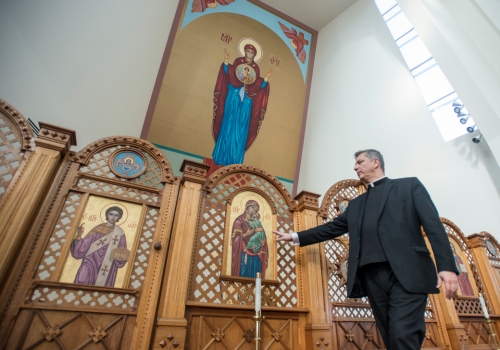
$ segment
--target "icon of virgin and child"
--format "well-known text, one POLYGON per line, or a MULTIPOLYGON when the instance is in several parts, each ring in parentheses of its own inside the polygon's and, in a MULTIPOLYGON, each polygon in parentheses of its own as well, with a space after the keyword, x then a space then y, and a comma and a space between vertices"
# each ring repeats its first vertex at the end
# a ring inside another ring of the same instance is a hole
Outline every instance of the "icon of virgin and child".
POLYGON ((123 209, 117 206, 111 206, 105 212, 106 222, 95 226, 86 236, 82 238, 84 230, 84 224, 80 225, 77 230, 77 235, 71 245, 70 251, 73 258, 77 259, 82 261, 74 280, 74 284, 80 284, 111 287, 114 287, 118 270, 126 265, 131 252, 127 249, 127 243, 125 234, 121 227, 117 224, 123 216, 123 209))
POLYGON ((233 223, 231 240, 232 248, 231 273, 232 276, 255 278, 257 272, 261 272, 262 276, 266 276, 266 271, 268 266, 269 250, 266 235, 260 219, 259 209, 260 209, 258 202, 254 200, 248 200, 245 205, 245 209, 244 213, 236 218, 233 223))
POLYGON ((224 48, 224 61, 220 67, 214 90, 214 98, 212 132, 215 143, 212 157, 216 165, 243 164, 244 154, 256 139, 265 116, 270 92, 270 85, 268 80, 272 73, 272 69, 266 72, 263 79, 260 75, 260 69, 257 63, 262 59, 263 51, 260 45, 252 38, 243 38, 239 44, 239 51, 242 56, 235 59, 232 64, 229 63, 230 53, 224 48))

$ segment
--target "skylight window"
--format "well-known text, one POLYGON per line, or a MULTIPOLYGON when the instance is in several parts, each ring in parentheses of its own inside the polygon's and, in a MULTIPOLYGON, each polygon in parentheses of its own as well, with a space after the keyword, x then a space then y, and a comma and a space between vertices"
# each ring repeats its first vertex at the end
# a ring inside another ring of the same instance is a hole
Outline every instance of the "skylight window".
POLYGON ((438 65, 412 25, 395 0, 374 0, 395 41, 429 108, 440 131, 445 141, 451 140, 467 133, 467 127, 476 125, 470 116, 465 124, 461 123, 453 109, 453 102, 461 102, 457 94, 443 72, 438 65))

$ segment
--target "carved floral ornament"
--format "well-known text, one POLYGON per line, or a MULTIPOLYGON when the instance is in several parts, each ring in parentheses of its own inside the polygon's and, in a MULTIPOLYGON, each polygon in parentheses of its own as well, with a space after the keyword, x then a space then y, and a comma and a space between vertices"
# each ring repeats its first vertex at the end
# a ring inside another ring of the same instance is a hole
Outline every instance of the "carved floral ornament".
POLYGON ((21 147, 23 151, 31 151, 35 149, 35 138, 33 133, 28 123, 26 118, 18 111, 4 100, 0 99, 0 114, 4 115, 17 125, 22 137, 19 141, 22 143, 21 147))
POLYGON ((173 183, 177 179, 173 175, 169 161, 161 151, 151 143, 140 138, 125 136, 116 136, 112 137, 109 137, 98 140, 87 146, 78 153, 71 153, 71 160, 87 166, 94 155, 108 148, 115 146, 124 146, 119 150, 124 151, 128 149, 133 149, 140 154, 140 151, 145 151, 155 160, 162 172, 162 177, 161 182, 166 183, 173 183))
POLYGON ((269 173, 263 170, 256 167, 242 164, 232 165, 221 168, 212 174, 210 176, 203 184, 202 189, 206 191, 209 191, 221 181, 227 177, 232 174, 243 173, 247 173, 256 175, 265 179, 276 187, 282 196, 286 201, 286 203, 292 212, 296 210, 296 204, 295 202, 286 188, 276 177, 269 173))

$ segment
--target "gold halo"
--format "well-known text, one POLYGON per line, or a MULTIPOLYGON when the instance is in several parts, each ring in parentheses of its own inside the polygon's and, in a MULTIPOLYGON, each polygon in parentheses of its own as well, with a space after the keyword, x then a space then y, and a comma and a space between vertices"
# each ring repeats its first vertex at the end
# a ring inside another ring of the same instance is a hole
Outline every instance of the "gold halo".
POLYGON ((266 208, 264 204, 268 204, 266 200, 259 195, 254 192, 248 193, 250 194, 245 195, 241 198, 240 205, 240 206, 244 212, 246 209, 245 205, 248 200, 254 200, 258 202, 259 206, 259 211, 258 211, 261 215, 262 220, 265 216, 265 208, 266 208), (250 197, 252 198, 247 198, 250 197))
POLYGON ((105 222, 106 224, 107 220, 105 216, 105 213, 108 208, 114 206, 120 207, 123 211, 123 215, 122 218, 116 223, 120 225, 126 222, 129 216, 127 208, 123 205, 119 203, 109 203, 102 208, 100 214, 100 218, 104 224, 105 222))
POLYGON ((251 38, 244 38, 239 41, 238 48, 239 52, 241 56, 245 56, 245 53, 244 46, 248 44, 252 45, 256 48, 257 52, 254 58, 254 62, 258 62, 262 59, 263 55, 263 50, 260 44, 255 40, 251 38))

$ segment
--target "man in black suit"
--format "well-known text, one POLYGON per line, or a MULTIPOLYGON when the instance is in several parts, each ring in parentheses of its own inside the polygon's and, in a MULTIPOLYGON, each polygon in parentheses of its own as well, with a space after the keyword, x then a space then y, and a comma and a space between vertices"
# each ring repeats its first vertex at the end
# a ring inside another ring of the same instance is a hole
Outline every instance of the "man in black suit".
POLYGON ((439 287, 444 284, 447 298, 451 299, 455 294, 458 287, 456 266, 447 236, 436 209, 426 189, 417 178, 390 179, 385 177, 383 156, 378 151, 370 149, 354 153, 356 161, 354 169, 359 178, 367 187, 367 192, 352 200, 344 212, 329 223, 307 230, 293 234, 275 231, 277 241, 293 241, 295 245, 305 246, 332 239, 348 232, 350 236, 347 285, 349 298, 357 298, 368 296, 378 327, 387 349, 420 349, 425 335, 425 322, 424 315, 428 294, 439 293, 439 287), (422 226, 431 244, 437 267, 438 275, 421 231, 422 226))

